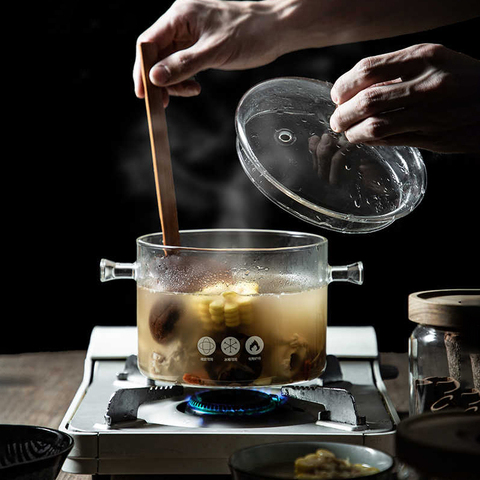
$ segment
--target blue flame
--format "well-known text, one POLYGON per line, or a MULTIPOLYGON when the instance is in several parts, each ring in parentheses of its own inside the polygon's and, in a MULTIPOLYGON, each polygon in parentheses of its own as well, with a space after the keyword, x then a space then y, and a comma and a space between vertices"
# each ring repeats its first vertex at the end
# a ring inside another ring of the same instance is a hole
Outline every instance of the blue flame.
POLYGON ((251 405, 247 405, 228 403, 217 403, 213 400, 206 401, 201 395, 206 393, 210 394, 212 392, 199 392, 189 397, 187 401, 188 407, 196 413, 203 415, 212 415, 235 416, 241 417, 248 416, 255 416, 264 414, 272 411, 286 402, 287 397, 281 395, 271 394, 255 390, 249 390, 249 395, 255 394, 258 400, 251 405))

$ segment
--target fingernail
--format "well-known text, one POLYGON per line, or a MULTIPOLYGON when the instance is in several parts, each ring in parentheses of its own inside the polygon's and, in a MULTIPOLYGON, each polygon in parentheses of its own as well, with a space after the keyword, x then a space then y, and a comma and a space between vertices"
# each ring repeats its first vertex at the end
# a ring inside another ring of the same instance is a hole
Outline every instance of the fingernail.
POLYGON ((186 94, 189 96, 196 96, 200 94, 201 89, 200 85, 191 85, 186 88, 186 94))
POLYGON ((334 118, 332 117, 331 116, 330 123, 330 128, 334 131, 338 133, 340 132, 340 129, 338 124, 334 118))
POLYGON ((331 90, 331 97, 332 101, 336 104, 338 104, 338 97, 335 91, 333 90, 331 90))
POLYGON ((150 72, 152 82, 160 86, 165 85, 169 80, 171 76, 171 73, 167 66, 163 65, 155 65, 150 72))

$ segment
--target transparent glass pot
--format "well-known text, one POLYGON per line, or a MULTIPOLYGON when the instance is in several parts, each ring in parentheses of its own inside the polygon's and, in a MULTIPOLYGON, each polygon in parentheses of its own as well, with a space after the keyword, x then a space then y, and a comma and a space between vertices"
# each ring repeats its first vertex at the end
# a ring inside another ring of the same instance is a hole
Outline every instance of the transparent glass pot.
POLYGON ((101 264, 101 281, 125 278, 137 280, 138 365, 144 376, 155 380, 213 386, 242 385, 275 385, 308 380, 318 377, 326 365, 327 285, 334 280, 363 284, 363 266, 361 262, 346 266, 329 267, 327 257, 327 238, 312 234, 281 231, 232 229, 228 230, 194 230, 181 232, 181 246, 164 246, 159 232, 137 238, 137 259, 135 263, 117 263, 102 259, 101 264))

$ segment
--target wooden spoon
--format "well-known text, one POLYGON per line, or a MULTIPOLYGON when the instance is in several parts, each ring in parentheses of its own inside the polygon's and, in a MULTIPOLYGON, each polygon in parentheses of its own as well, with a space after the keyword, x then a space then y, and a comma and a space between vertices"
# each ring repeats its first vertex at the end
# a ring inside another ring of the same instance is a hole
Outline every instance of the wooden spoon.
POLYGON ((179 246, 180 240, 175 192, 165 111, 163 104, 163 89, 152 84, 149 78, 150 69, 158 61, 157 52, 157 46, 153 43, 141 43, 140 48, 142 64, 142 74, 145 93, 145 98, 154 172, 157 198, 164 245, 179 246))

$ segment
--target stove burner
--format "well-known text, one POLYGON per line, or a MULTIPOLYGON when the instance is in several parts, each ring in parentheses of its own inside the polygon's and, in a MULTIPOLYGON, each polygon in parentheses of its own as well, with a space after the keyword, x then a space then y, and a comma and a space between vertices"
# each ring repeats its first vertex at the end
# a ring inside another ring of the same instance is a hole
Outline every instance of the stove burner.
POLYGON ((196 393, 191 396, 187 404, 186 411, 198 415, 236 416, 240 417, 261 415, 273 411, 279 405, 283 403, 282 397, 256 390, 240 389, 223 389, 219 390, 210 390, 196 393))

